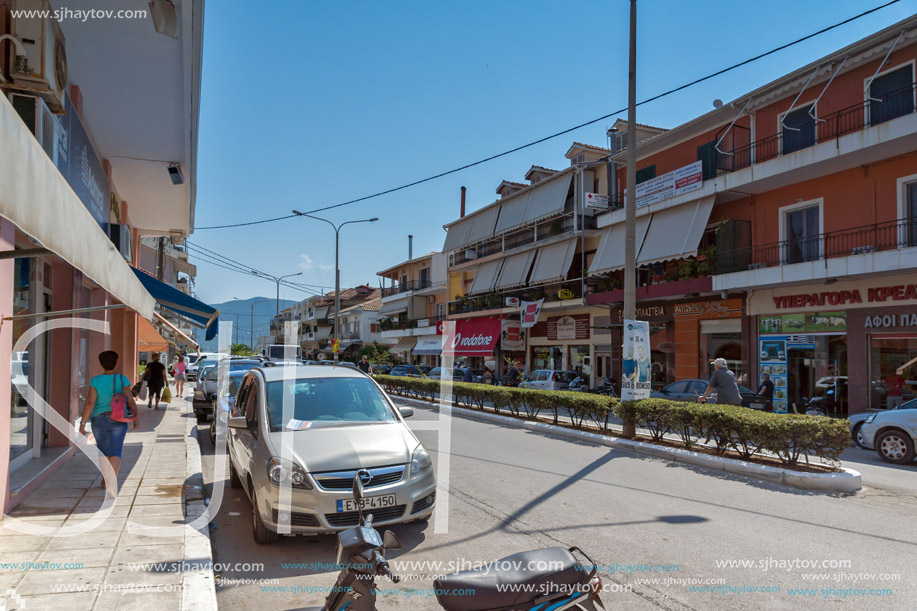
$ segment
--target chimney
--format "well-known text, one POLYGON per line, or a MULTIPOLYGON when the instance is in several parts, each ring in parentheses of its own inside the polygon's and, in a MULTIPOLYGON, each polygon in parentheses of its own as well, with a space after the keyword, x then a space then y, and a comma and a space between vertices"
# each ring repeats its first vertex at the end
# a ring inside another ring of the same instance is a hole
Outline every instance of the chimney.
POLYGON ((408 235, 409 241, 409 247, 408 260, 412 260, 412 241, 414 236, 412 235, 408 235))
POLYGON ((466 190, 467 188, 463 185, 461 188, 461 199, 460 218, 463 218, 465 215, 466 190))

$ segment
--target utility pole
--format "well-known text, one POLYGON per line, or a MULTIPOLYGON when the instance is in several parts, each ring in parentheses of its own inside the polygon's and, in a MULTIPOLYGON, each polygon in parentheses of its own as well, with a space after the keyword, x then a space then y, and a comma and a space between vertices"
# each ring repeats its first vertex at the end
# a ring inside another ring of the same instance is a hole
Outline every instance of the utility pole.
POLYGON ((160 236, 159 240, 157 262, 157 279, 161 281, 165 280, 164 279, 164 248, 165 238, 160 236))
MULTIPOLYGON (((635 320, 636 263, 635 240, 636 180, 637 143, 636 134, 636 15, 637 9, 636 0, 630 0, 629 60, 628 69, 628 123, 626 161, 626 183, 627 191, 625 203, 625 265, 623 317, 626 320, 635 320)), ((623 435, 626 439, 635 437, 636 429, 634 421, 624 420, 623 425, 623 435)), ((622 352, 622 365, 624 356, 622 352)))

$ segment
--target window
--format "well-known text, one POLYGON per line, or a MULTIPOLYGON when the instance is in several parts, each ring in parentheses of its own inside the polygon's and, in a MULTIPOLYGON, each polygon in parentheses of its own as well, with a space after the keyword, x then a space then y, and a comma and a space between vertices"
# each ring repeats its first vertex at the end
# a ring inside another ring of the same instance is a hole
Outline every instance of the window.
POLYGON ((716 141, 712 141, 697 147, 697 160, 702 162, 702 176, 703 180, 708 180, 716 177, 717 172, 716 141))
POLYGON ((648 180, 652 179, 656 177, 656 168, 655 164, 637 171, 636 174, 636 184, 639 184, 648 180))
POLYGON ((917 395, 917 334, 902 334, 898 335, 870 335, 870 409, 889 409, 900 407, 903 403, 913 400, 917 395))
POLYGON ((419 276, 420 288, 430 287, 431 282, 430 280, 431 276, 431 268, 421 268, 419 276))
POLYGON ((687 381, 680 381, 669 385, 664 389, 666 393, 675 394, 687 393, 687 381))
POLYGON ((876 125, 900 116, 908 114, 914 111, 914 88, 913 63, 893 69, 875 77, 869 86, 869 94, 867 102, 869 106, 869 125, 876 125))
MULTIPOLYGON (((395 417, 384 396, 367 377, 341 378, 310 378, 267 382, 266 388, 267 410, 271 431, 280 431, 283 420, 284 403, 288 400, 292 413, 292 418, 312 423, 311 428, 339 426, 343 422, 395 422, 395 417)), ((411 373, 419 373, 416 367, 411 367, 411 373)))
POLYGON ((788 154, 806 148, 815 144, 816 140, 816 122, 809 113, 811 105, 794 109, 790 112, 783 115, 780 127, 782 142, 782 154, 788 154))
POLYGON ((908 240, 907 243, 908 247, 917 245, 917 181, 906 185, 905 202, 905 216, 908 240))
POLYGON ((784 215, 782 226, 784 249, 784 258, 786 264, 815 260, 820 257, 820 204, 803 204, 782 209, 784 215))

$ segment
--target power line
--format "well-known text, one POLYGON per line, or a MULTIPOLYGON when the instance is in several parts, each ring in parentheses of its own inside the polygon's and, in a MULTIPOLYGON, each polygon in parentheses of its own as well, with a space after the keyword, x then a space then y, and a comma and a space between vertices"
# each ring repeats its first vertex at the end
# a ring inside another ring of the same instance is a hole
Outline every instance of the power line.
MULTIPOLYGON (((253 268, 250 268, 221 255, 212 256, 202 251, 202 248, 191 244, 186 241, 186 247, 190 248, 191 254, 202 262, 206 263, 248 276, 260 277, 264 279, 266 274, 260 276, 257 274, 264 274, 264 272, 252 273, 258 271, 253 268), (217 258, 217 256, 227 260, 229 263, 224 262, 217 258)), ((319 292, 305 286, 295 285, 281 279, 280 285, 286 288, 290 288, 304 292, 313 295, 322 295, 319 292)))
MULTIPOLYGON (((314 209, 303 214, 310 214, 338 208, 372 199, 403 190, 459 172, 514 153, 594 124, 625 112, 627 108, 625 107, 575 126, 471 163, 396 187, 336 204, 314 209)), ((740 62, 638 102, 637 106, 644 105, 721 75, 766 57, 847 24, 899 2, 901 0, 891 0, 886 3, 802 37, 740 62)), ((222 229, 256 225, 294 218, 301 215, 290 214, 286 215, 248 222, 195 228, 199 230, 222 229)))
MULTIPOLYGON (((248 273, 255 272, 262 275, 273 277, 272 275, 262 271, 209 249, 199 245, 186 242, 191 248, 210 255, 214 258, 239 267, 241 271, 248 273)), ((321 285, 317 285, 305 283, 289 281, 285 281, 285 283, 302 287, 313 288, 325 288, 321 285)))

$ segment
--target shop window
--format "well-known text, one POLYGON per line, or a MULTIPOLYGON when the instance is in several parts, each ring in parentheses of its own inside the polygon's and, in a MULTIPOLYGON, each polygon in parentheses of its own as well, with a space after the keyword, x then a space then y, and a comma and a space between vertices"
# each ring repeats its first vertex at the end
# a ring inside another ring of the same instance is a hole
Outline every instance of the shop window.
POLYGON ((780 128, 782 143, 782 154, 788 154, 812 146, 816 141, 816 122, 809 113, 811 105, 795 109, 782 116, 780 128))
POLYGON ((891 336, 876 335, 870 336, 870 409, 892 409, 911 399, 917 398, 917 334, 903 334, 891 336))
POLYGON ((588 376, 591 374, 590 359, 590 346, 572 346, 569 348, 570 352, 570 369, 577 372, 578 374, 588 376))
POLYGON ((872 80, 869 86, 868 102, 869 106, 869 125, 875 125, 914 112, 914 86, 913 63, 888 71, 872 80))

